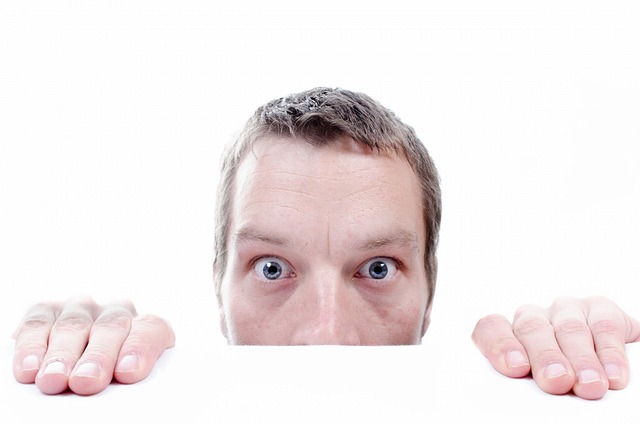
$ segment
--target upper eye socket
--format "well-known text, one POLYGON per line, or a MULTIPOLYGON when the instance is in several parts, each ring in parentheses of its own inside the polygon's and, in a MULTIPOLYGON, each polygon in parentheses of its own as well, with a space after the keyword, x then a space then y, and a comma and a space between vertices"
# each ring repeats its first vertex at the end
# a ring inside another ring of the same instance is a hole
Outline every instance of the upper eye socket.
POLYGON ((378 257, 370 260, 361 266, 357 273, 360 276, 377 280, 381 280, 392 277, 397 271, 397 265, 395 260, 388 258, 382 258, 378 257))
POLYGON ((283 260, 275 257, 265 257, 257 260, 254 265, 254 271, 259 278, 262 279, 272 281, 282 278, 290 277, 292 273, 291 269, 287 263, 283 260))

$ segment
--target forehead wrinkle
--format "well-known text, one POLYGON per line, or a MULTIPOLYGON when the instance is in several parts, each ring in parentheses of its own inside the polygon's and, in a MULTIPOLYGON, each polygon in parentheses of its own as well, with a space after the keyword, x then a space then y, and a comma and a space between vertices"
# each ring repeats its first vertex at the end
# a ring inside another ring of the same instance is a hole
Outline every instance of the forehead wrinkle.
MULTIPOLYGON (((372 192, 376 193, 381 191, 388 183, 384 182, 380 182, 373 186, 364 188, 358 187, 340 196, 336 194, 334 198, 329 200, 336 202, 343 201, 354 197, 365 196, 372 192)), ((345 185, 345 191, 350 188, 348 185, 345 185)), ((392 189, 396 187, 391 186, 392 189)))
POLYGON ((413 251, 417 251, 419 248, 418 238, 416 234, 406 230, 403 229, 395 231, 388 234, 374 237, 358 241, 355 244, 356 248, 363 251, 374 250, 382 247, 399 246, 409 248, 413 251))

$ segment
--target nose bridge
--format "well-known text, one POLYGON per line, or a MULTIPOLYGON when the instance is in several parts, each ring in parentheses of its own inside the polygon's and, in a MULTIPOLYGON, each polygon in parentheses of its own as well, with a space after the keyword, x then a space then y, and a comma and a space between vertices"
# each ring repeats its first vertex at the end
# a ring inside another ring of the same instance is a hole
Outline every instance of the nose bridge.
POLYGON ((319 316, 335 321, 336 315, 339 311, 339 306, 341 299, 344 283, 336 272, 325 270, 313 279, 312 283, 317 310, 319 316))
POLYGON ((293 343, 312 345, 332 344, 336 345, 351 344, 360 344, 352 315, 353 311, 350 302, 349 288, 346 282, 339 272, 325 269, 304 282, 306 286, 303 294, 305 298, 303 304, 305 309, 301 314, 300 323, 293 343))

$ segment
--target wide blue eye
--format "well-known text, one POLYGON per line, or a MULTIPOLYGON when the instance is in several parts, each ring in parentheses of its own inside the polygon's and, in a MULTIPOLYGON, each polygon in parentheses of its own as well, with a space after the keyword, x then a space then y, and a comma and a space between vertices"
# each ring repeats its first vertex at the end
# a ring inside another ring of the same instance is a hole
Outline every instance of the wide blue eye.
POLYGON ((272 257, 267 257, 259 260, 255 263, 254 267, 254 271, 260 279, 261 278, 266 279, 271 281, 276 280, 284 276, 287 276, 291 274, 291 270, 285 261, 272 257))
POLYGON ((386 263, 382 261, 375 261, 369 265, 369 274, 372 278, 376 279, 380 279, 385 278, 388 273, 388 267, 386 263))
POLYGON ((358 274, 364 277, 373 279, 377 280, 381 280, 387 277, 394 275, 397 270, 396 264, 394 260, 387 258, 375 258, 368 261, 358 270, 358 274))

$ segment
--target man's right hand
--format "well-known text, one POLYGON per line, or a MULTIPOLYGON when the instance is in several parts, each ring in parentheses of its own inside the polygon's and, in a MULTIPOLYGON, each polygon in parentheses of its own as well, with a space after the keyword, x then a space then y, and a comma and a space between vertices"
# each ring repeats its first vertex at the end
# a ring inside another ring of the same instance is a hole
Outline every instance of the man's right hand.
POLYGON ((164 350, 174 346, 175 336, 171 327, 164 319, 151 315, 138 315, 133 305, 128 301, 109 304, 104 306, 98 305, 92 300, 70 300, 64 303, 44 303, 33 306, 23 318, 14 335, 16 341, 13 365, 14 377, 21 383, 35 383, 44 394, 58 394, 70 389, 77 394, 88 395, 95 394, 105 389, 113 379, 121 383, 136 383, 147 377, 164 350))

